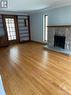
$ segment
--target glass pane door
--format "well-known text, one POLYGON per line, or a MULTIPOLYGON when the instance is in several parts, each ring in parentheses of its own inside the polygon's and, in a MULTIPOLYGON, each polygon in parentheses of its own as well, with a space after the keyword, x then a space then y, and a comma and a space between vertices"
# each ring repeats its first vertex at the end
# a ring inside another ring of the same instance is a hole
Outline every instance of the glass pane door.
POLYGON ((10 40, 16 40, 16 34, 15 25, 14 18, 5 18, 6 26, 7 28, 8 40, 12 41, 10 40))

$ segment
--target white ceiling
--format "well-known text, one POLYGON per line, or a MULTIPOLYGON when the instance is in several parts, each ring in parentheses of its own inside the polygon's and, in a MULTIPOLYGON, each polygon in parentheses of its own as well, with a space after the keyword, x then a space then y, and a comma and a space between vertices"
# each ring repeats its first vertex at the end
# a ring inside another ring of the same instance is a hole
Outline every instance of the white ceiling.
POLYGON ((8 8, 0 8, 1 11, 33 11, 42 9, 47 8, 53 8, 62 6, 66 5, 70 5, 71 4, 71 0, 7 0, 8 2, 8 8))

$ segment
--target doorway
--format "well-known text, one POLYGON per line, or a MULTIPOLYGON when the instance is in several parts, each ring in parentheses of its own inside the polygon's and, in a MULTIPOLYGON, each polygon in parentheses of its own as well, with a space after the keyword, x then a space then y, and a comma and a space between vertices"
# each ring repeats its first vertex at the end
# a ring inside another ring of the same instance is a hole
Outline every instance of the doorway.
POLYGON ((17 26, 16 28, 17 24, 16 26, 17 22, 16 19, 17 21, 16 16, 4 16, 4 23, 5 29, 7 33, 8 43, 11 44, 16 43, 18 39, 18 35, 17 26))
POLYGON ((15 27, 14 18, 5 18, 6 25, 7 29, 8 39, 9 41, 16 40, 16 32, 15 27))

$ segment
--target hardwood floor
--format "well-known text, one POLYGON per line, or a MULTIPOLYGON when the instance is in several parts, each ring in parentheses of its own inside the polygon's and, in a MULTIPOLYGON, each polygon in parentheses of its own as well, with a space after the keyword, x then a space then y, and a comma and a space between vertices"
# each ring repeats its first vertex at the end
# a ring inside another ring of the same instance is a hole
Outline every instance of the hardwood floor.
POLYGON ((17 45, 12 46, 5 48, 0 48, 0 72, 2 76, 3 80, 3 81, 7 95, 71 95, 71 57, 63 55, 63 54, 58 53, 50 51, 44 50, 42 45, 34 43, 30 42, 32 43, 28 43, 17 45))

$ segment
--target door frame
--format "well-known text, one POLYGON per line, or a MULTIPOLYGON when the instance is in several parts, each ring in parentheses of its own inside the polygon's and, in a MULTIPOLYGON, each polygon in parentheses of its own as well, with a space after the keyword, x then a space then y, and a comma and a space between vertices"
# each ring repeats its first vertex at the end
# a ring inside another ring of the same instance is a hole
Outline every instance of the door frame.
POLYGON ((16 15, 2 15, 3 20, 4 30, 5 30, 8 43, 8 45, 14 43, 19 43, 20 41, 19 33, 18 24, 18 20, 16 15), (8 39, 7 28, 5 20, 5 18, 14 18, 15 29, 16 35, 16 40, 10 41, 8 39))
POLYGON ((29 37, 29 41, 31 41, 31 37, 30 26, 30 16, 28 16, 28 25, 29 37))

